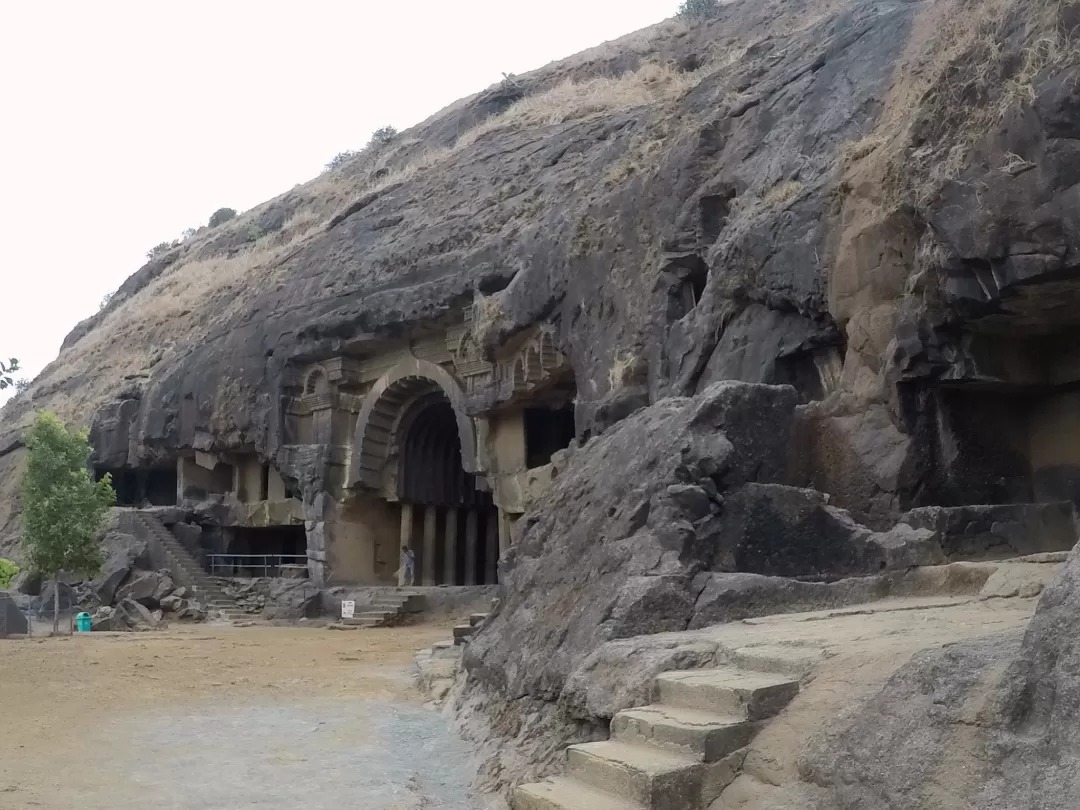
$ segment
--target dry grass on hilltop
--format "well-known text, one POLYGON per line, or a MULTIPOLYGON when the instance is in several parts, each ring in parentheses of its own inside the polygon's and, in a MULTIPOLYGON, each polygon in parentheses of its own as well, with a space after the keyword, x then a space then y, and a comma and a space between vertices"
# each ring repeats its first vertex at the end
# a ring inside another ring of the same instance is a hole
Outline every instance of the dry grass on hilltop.
MULTIPOLYGON (((417 151, 422 142, 406 136, 384 149, 362 154, 342 170, 331 171, 182 244, 180 259, 131 297, 110 307, 96 326, 60 356, 32 386, 29 396, 49 395, 49 406, 65 419, 87 422, 95 409, 128 378, 147 375, 156 364, 210 337, 256 293, 270 289, 281 281, 282 259, 322 231, 331 217, 358 198, 386 190, 451 159, 486 134, 499 130, 525 130, 677 98, 702 78, 698 74, 681 73, 668 66, 648 63, 619 77, 599 77, 578 82, 567 80, 512 105, 508 110, 464 133, 452 147, 417 151), (237 241, 257 227, 260 215, 288 198, 299 199, 289 220, 276 232, 258 237, 251 245, 229 253, 213 253, 213 243, 237 241)), ((626 43, 642 52, 666 29, 661 26, 631 36, 626 43)), ((7 409, 5 416, 20 415, 25 422, 29 408, 7 409)), ((618 45, 609 42, 592 52, 594 58, 618 45)))

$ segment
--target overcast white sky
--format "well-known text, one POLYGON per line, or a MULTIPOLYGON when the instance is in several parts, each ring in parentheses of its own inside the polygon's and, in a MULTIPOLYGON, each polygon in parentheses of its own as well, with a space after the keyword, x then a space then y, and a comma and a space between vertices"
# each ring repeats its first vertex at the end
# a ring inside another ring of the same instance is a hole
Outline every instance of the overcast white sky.
POLYGON ((518 74, 661 20, 675 12, 679 0, 544 0, 525 4, 492 0, 353 0, 264 1, 244 0, 94 0, 0 0, 0 357, 18 356, 25 370, 18 375, 32 377, 55 357, 65 334, 143 263, 148 248, 203 223, 221 205, 244 210, 316 175, 334 153, 363 146, 373 130, 387 123, 403 130, 451 102, 499 80, 503 71, 518 74))

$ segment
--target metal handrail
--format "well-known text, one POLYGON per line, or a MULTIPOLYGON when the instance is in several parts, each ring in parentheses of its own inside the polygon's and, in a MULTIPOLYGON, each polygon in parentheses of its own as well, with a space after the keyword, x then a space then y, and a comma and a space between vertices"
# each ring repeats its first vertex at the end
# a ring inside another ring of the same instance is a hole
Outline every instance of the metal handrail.
POLYGON ((272 571, 276 574, 284 566, 307 567, 307 555, 275 554, 206 554, 212 576, 220 575, 219 570, 232 574, 241 569, 256 570, 263 569, 263 576, 270 577, 272 571))

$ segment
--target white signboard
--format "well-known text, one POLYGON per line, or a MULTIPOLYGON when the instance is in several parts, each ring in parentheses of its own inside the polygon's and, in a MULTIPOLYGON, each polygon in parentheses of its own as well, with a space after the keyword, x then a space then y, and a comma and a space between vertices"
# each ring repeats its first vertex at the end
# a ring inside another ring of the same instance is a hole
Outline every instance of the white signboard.
POLYGON ((354 617, 355 607, 355 601, 342 601, 341 606, 341 619, 350 619, 354 617))

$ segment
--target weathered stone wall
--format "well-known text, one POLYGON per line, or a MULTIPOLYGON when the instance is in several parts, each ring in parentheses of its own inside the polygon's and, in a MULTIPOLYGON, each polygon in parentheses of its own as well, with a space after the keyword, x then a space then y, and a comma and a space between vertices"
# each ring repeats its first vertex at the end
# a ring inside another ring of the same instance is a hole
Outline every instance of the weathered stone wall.
POLYGON ((1032 622, 1022 637, 957 644, 921 654, 889 680, 878 694, 854 706, 823 729, 806 752, 801 769, 807 795, 778 808, 811 807, 850 810, 897 808, 936 810, 943 807, 1016 810, 1075 807, 1080 800, 1076 777, 1078 743, 1074 716, 1080 701, 1080 684, 1075 675, 1078 665, 1077 624, 1080 613, 1080 552, 1074 551, 1057 580, 1044 592, 1032 622))

